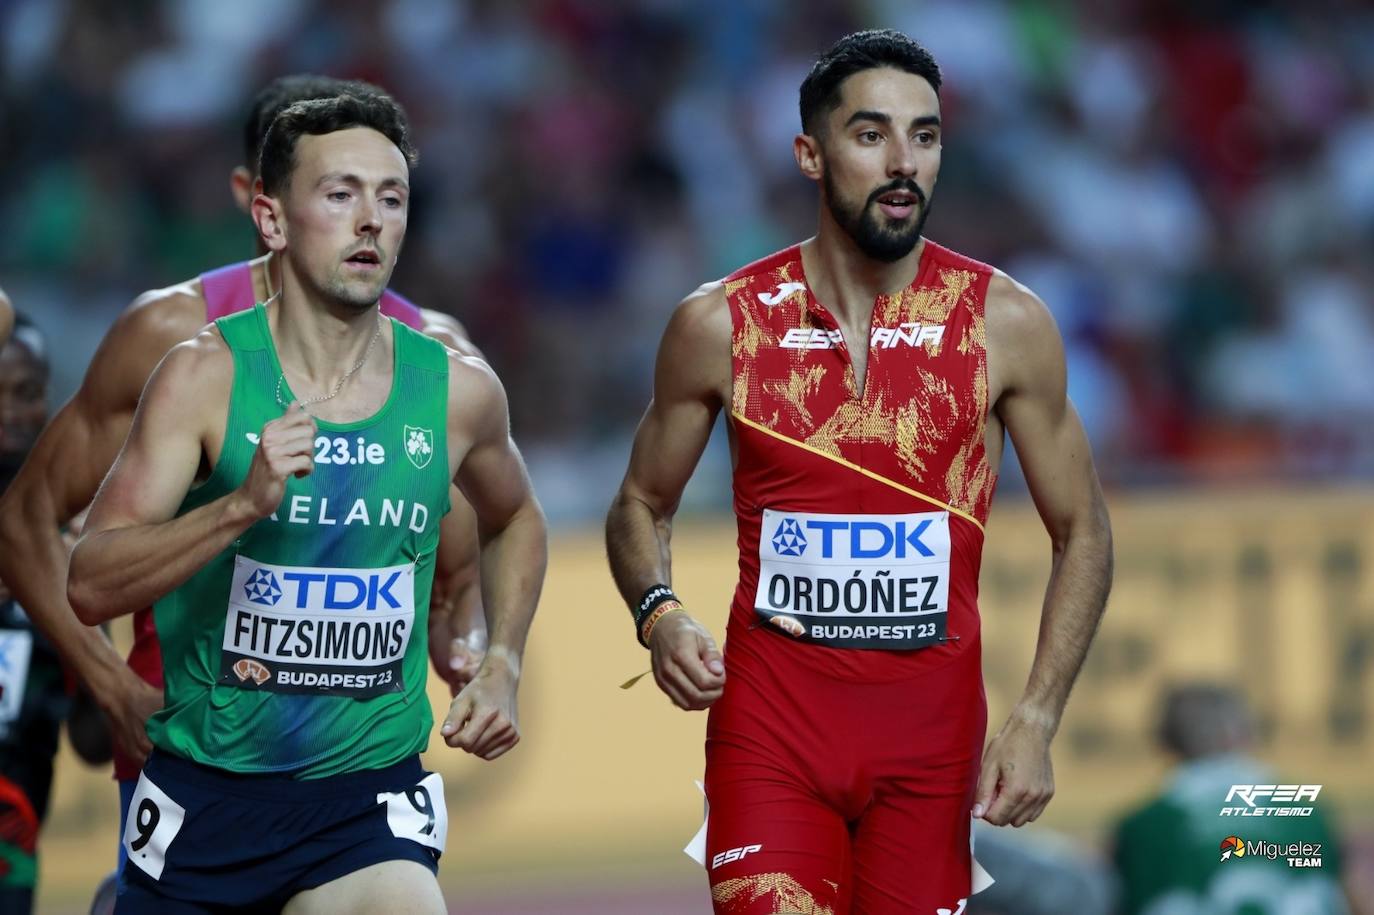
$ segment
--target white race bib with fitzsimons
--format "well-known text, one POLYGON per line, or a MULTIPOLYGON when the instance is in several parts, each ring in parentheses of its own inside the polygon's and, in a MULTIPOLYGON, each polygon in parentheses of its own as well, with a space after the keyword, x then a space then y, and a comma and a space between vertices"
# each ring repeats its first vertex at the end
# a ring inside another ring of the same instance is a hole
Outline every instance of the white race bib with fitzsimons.
POLYGON ((760 539, 758 587, 755 596, 755 613, 785 633, 832 647, 854 648, 907 649, 922 647, 942 640, 946 634, 951 546, 947 511, 906 514, 818 514, 764 509, 760 539))
POLYGON ((235 561, 223 637, 220 682, 238 687, 285 693, 323 693, 362 698, 402 690, 402 663, 414 624, 414 566, 409 564, 380 568, 335 568, 270 565, 239 555, 235 561))

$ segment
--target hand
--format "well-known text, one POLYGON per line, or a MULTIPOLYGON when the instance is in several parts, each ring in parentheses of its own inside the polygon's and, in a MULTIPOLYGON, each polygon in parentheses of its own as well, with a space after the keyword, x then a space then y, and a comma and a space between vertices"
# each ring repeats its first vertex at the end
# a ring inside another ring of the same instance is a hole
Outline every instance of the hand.
POLYGON ((451 696, 455 696, 474 679, 484 661, 487 645, 486 628, 477 628, 464 634, 454 629, 451 617, 435 614, 432 609, 429 633, 429 648, 432 663, 437 674, 449 685, 451 696))
POLYGON ((514 747, 520 739, 517 721, 516 696, 518 685, 518 661, 505 654, 489 652, 476 675, 454 698, 440 731, 447 744, 487 760, 493 760, 514 747))
POLYGON ((163 691, 146 683, 128 667, 123 667, 114 682, 91 691, 108 721, 111 735, 123 753, 142 764, 153 748, 146 732, 146 723, 149 717, 163 706, 163 691))
POLYGON ((700 710, 708 707, 722 695, 725 678, 725 670, 722 657, 710 633, 684 611, 674 610, 661 617, 653 626, 650 636, 651 661, 655 680, 676 706, 685 710, 700 710))
POLYGON ((282 416, 265 424, 245 480, 238 489, 255 518, 267 517, 277 510, 284 495, 285 483, 289 476, 302 477, 309 475, 314 467, 313 444, 317 429, 315 420, 294 400, 282 416))
POLYGON ((993 825, 1019 827, 1038 818, 1054 794, 1052 764, 1049 749, 1053 729, 1045 725, 1026 722, 1013 716, 988 745, 984 754, 972 814, 993 825))

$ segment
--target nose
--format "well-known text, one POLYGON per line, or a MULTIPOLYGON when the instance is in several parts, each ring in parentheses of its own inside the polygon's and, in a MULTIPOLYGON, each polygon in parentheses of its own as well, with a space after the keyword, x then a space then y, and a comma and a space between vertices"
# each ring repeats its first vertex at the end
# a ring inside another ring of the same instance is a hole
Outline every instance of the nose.
POLYGON ((375 235, 381 231, 382 224, 380 208, 376 200, 363 196, 360 206, 357 229, 358 233, 364 235, 370 234, 375 235))
POLYGON ((917 162, 911 142, 907 141, 890 142, 887 147, 888 154, 887 169, 888 176, 892 178, 914 178, 917 171, 917 162))

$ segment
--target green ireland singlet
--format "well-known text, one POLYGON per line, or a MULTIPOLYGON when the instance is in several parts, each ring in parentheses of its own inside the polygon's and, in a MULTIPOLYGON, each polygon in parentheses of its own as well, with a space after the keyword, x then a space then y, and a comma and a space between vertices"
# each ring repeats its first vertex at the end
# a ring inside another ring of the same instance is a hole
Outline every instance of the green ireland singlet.
MULTIPOLYGON (((319 421, 312 475, 289 479, 278 512, 259 521, 153 609, 165 670, 165 705, 148 723, 153 745, 178 756, 237 773, 287 772, 304 779, 385 767, 425 749, 433 720, 426 694, 428 610, 440 520, 447 511, 450 475, 446 450, 448 363, 443 345, 393 320, 395 367, 390 397, 373 417, 344 425, 319 421)), ((225 496, 245 480, 264 424, 284 413, 275 395, 281 372, 263 306, 215 321, 234 356, 234 377, 222 452, 208 479, 189 492, 178 515, 225 496)), ((293 399, 282 381, 282 399, 293 399)))

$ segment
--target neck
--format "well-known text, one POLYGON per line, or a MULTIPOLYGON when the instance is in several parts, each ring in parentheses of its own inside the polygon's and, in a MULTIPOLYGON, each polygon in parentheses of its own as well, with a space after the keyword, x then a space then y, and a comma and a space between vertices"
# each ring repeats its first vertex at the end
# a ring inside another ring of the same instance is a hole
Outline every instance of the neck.
POLYGON ((261 252, 249 262, 254 290, 255 302, 266 302, 278 291, 282 288, 281 272, 278 258, 264 253, 261 252))
POLYGON ((926 241, 922 237, 909 253, 897 261, 886 263, 874 259, 863 253, 848 233, 835 222, 826 205, 822 202, 817 235, 801 244, 801 254, 806 280, 817 300, 823 303, 841 322, 852 323, 869 320, 877 296, 898 293, 915 280, 926 241))
POLYGON ((293 387, 301 397, 326 392, 365 357, 374 358, 383 341, 372 342, 378 331, 380 318, 378 303, 360 312, 308 292, 288 268, 282 271, 281 295, 268 310, 269 324, 283 369, 290 381, 304 383, 304 387, 293 387))

